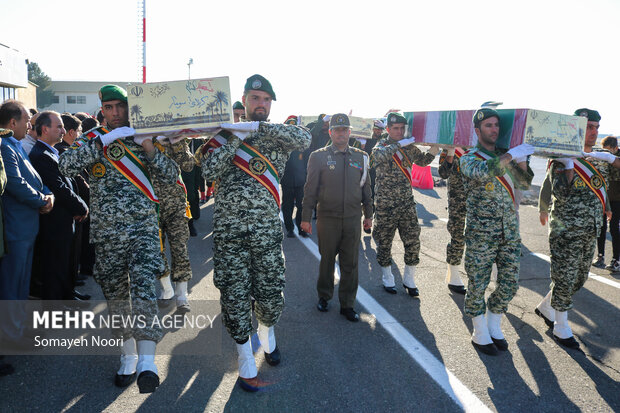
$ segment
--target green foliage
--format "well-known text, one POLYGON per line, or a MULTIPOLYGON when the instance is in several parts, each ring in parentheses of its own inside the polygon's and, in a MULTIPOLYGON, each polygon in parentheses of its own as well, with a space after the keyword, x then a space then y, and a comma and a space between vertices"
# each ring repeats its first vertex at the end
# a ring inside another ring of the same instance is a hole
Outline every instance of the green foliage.
POLYGON ((53 102, 54 91, 51 88, 51 83, 52 79, 44 73, 36 62, 32 62, 28 64, 28 80, 38 86, 37 91, 37 106, 41 109, 50 106, 53 102))

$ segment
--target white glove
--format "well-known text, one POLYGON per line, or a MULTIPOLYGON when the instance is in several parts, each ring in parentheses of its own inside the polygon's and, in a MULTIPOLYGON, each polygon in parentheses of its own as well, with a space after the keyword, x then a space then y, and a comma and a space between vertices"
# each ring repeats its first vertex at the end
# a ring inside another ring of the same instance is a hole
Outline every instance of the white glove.
POLYGON ((574 167, 574 162, 572 158, 557 158, 555 160, 563 164, 566 170, 567 169, 573 169, 574 167))
POLYGON ((231 132, 241 140, 244 140, 249 135, 254 132, 255 132, 259 129, 260 121, 250 121, 252 122, 228 123, 223 123, 219 126, 223 129, 229 130, 231 132))
POLYGON ((404 147, 408 145, 413 144, 415 141, 415 137, 411 137, 411 138, 402 139, 397 143, 402 147, 404 147))
POLYGON ((532 145, 528 144, 522 144, 510 149, 507 153, 511 155, 513 159, 516 159, 526 157, 534 153, 534 148, 532 145))
POLYGON ((167 138, 166 136, 160 135, 161 136, 157 136, 156 139, 158 142, 163 143, 167 138))
POLYGON ((175 144, 180 142, 184 140, 186 138, 183 136, 170 136, 169 139, 170 143, 174 145, 175 144))
POLYGON ((323 118, 323 122, 329 123, 328 122, 330 121, 331 117, 331 115, 325 115, 323 118))
POLYGON ((439 146, 433 145, 431 145, 428 151, 428 153, 432 154, 433 156, 437 155, 440 151, 440 150, 439 146))
POLYGON ((152 136, 148 136, 144 137, 134 137, 133 139, 136 144, 141 145, 146 140, 152 140, 152 136))
POLYGON ((100 138, 103 145, 106 146, 110 145, 111 143, 120 138, 132 136, 135 134, 135 130, 130 127, 122 127, 114 129, 100 138))
POLYGON ((455 154, 455 148, 448 148, 447 151, 447 157, 453 157, 455 154))
POLYGON ((582 152, 583 157, 588 157, 601 160, 607 162, 611 164, 612 163, 617 159, 616 156, 608 152, 582 152))
POLYGON ((365 145, 367 141, 366 139, 361 138, 357 138, 355 139, 363 145, 365 145))
POLYGON ((527 156, 523 156, 525 157, 521 157, 519 158, 513 159, 514 162, 519 163, 527 161, 527 156))
POLYGON ((380 120, 375 120, 374 122, 374 126, 383 129, 385 129, 386 126, 384 122, 380 120))

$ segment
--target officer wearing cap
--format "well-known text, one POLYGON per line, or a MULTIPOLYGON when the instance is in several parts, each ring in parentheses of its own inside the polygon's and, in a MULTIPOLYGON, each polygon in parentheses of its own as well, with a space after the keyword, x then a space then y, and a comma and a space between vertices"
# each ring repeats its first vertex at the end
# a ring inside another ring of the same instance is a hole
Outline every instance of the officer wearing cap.
POLYGON ((620 159, 606 151, 597 151, 592 148, 596 144, 601 116, 597 111, 581 107, 573 115, 587 117, 587 124, 583 158, 565 158, 553 160, 549 165, 545 182, 541 188, 539 200, 540 223, 545 226, 550 210, 549 239, 551 262, 551 289, 535 309, 535 313, 543 319, 549 328, 553 328, 554 339, 561 345, 570 348, 579 348, 579 344, 574 337, 568 322, 568 312, 573 306, 572 296, 581 289, 587 280, 592 259, 595 253, 596 238, 602 226, 605 212, 611 214, 609 202, 606 195, 606 184, 610 178, 617 179, 620 166, 620 159))
POLYGON ((233 105, 233 110, 234 122, 237 123, 241 121, 245 120, 245 108, 243 104, 239 101, 236 101, 233 105))
POLYGON ((328 301, 333 297, 335 256, 338 255, 341 275, 338 294, 340 303, 340 313, 350 321, 355 322, 359 321, 359 316, 354 309, 354 305, 358 286, 358 256, 361 231, 360 222, 362 211, 364 215, 363 227, 369 229, 372 225, 372 201, 370 183, 368 176, 369 158, 364 151, 349 146, 350 122, 347 115, 341 113, 331 116, 329 133, 333 144, 312 152, 308 161, 308 173, 304 190, 301 229, 312 234, 311 220, 313 206, 317 208, 317 229, 319 250, 321 257, 317 287, 319 299, 317 307, 320 312, 328 311, 328 301))
POLYGON ((245 105, 246 122, 221 125, 225 129, 202 147, 200 159, 204 178, 208 181, 219 180, 213 218, 214 264, 214 284, 219 289, 223 321, 229 333, 237 344, 239 371, 239 384, 245 391, 257 391, 262 384, 257 375, 257 368, 249 337, 253 333, 251 296, 255 299, 254 310, 258 323, 258 336, 268 365, 277 365, 280 361, 280 351, 276 344, 274 326, 279 320, 284 304, 285 269, 281 243, 283 238, 279 214, 280 199, 279 180, 291 152, 295 150, 302 151, 310 145, 310 133, 300 126, 267 123, 272 102, 277 99, 269 80, 257 74, 247 78, 241 103, 245 105), (203 156, 217 141, 222 143, 207 157, 203 156))
POLYGON ((521 241, 514 197, 514 189, 527 189, 534 175, 527 163, 527 157, 534 152, 534 148, 526 143, 507 150, 495 147, 499 134, 499 113, 486 107, 476 111, 473 117, 473 123, 479 143, 460 158, 460 167, 463 177, 467 194, 467 213, 465 233, 466 250, 465 255, 465 269, 469 280, 465 300, 465 313, 473 318, 472 344, 485 354, 498 355, 498 350, 507 350, 508 346, 501 329, 501 319, 518 288, 521 248, 521 241), (485 304, 485 292, 489 284, 493 263, 496 263, 498 270, 496 287, 485 304))
POLYGON ((398 113, 388 113, 387 118, 387 128, 388 136, 379 141, 372 151, 371 166, 376 168, 375 199, 375 226, 372 234, 377 246, 377 259, 382 271, 382 281, 385 291, 391 294, 396 294, 394 277, 391 270, 392 259, 391 252, 394 235, 397 229, 404 246, 405 254, 404 258, 405 264, 403 276, 403 285, 408 294, 415 297, 419 295, 414 279, 415 267, 419 262, 419 254, 420 246, 419 239, 420 231, 411 182, 411 167, 413 163, 422 166, 429 165, 440 150, 436 146, 432 146, 426 154, 414 145, 415 137, 404 138, 407 124, 406 118, 398 113))
POLYGON ((152 393, 160 383, 154 359, 156 344, 162 337, 162 331, 158 324, 153 322, 157 314, 156 278, 163 273, 164 267, 160 252, 160 242, 158 220, 158 202, 152 183, 154 179, 173 186, 179 175, 179 168, 175 162, 156 149, 151 138, 134 138, 135 131, 129 127, 127 92, 117 85, 107 85, 100 88, 99 95, 102 104, 101 109, 107 125, 86 131, 59 159, 59 170, 66 176, 75 176, 85 169, 89 172, 89 181, 91 192, 91 241, 95 246, 97 259, 93 275, 108 301, 110 315, 133 316, 145 320, 144 324, 112 329, 112 335, 123 338, 121 365, 116 375, 115 384, 120 387, 128 386, 138 374, 137 383, 141 393, 152 393), (143 168, 135 169, 136 157, 143 168))

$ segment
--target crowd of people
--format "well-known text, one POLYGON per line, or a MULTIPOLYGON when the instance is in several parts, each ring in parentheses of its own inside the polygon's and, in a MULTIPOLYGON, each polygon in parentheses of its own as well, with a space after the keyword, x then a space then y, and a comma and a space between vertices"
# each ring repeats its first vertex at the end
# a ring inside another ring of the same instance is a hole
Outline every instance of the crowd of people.
MULTIPOLYGON (((176 305, 179 312, 191 312, 187 286, 192 274, 187 247, 189 237, 197 233, 192 221, 200 217, 200 204, 213 195, 213 282, 220 292, 222 321, 238 348, 239 386, 250 393, 262 389, 250 338, 257 333, 267 363, 275 367, 282 360, 274 329, 284 308, 285 264, 282 250, 283 230, 279 215, 282 211, 286 237, 309 237, 316 228, 320 257, 317 285, 317 310, 327 312, 334 293, 334 266, 338 256, 341 277, 338 293, 341 314, 352 323, 360 320, 355 305, 358 283, 358 249, 362 230, 374 238, 384 292, 398 295, 392 257, 393 240, 397 229, 404 247, 403 290, 411 297, 421 296, 415 281, 420 249, 420 232, 412 186, 412 165, 428 166, 441 150, 437 144, 423 150, 415 145, 415 137, 406 137, 407 119, 395 110, 376 120, 371 139, 352 139, 350 119, 346 114, 322 115, 306 128, 293 115, 281 124, 267 121, 276 95, 270 82, 260 74, 247 78, 241 102, 233 104, 234 123, 224 123, 214 137, 199 138, 138 136, 129 123, 126 90, 113 84, 100 89, 101 123, 86 114, 31 113, 19 101, 5 101, 0 107, 2 214, 0 281, 0 300, 27 300, 31 295, 45 300, 67 300, 78 307, 87 297, 75 290, 85 275, 92 274, 109 304, 109 313, 139 315, 148 321, 145 328, 116 327, 111 334, 124 340, 115 385, 125 388, 136 379, 140 392, 151 393, 160 385, 154 352, 163 332, 153 320, 160 306, 176 305), (172 263, 167 262, 162 245, 167 239, 172 263), (253 314, 259 323, 256 332, 252 325, 253 314)), ((456 147, 442 149, 439 174, 448 181, 449 240, 446 251, 446 284, 451 292, 465 295, 465 313, 473 319, 472 345, 487 356, 509 350, 500 323, 518 289, 521 248, 517 192, 528 189, 534 176, 528 162, 535 148, 525 143, 505 150, 496 146, 500 130, 500 115, 493 108, 480 108, 472 118, 478 145, 468 150, 456 147), (485 298, 494 266, 498 269, 495 289, 485 298), (458 268, 463 258, 468 282, 464 284, 458 268)), ((588 118, 583 157, 550 159, 539 202, 540 222, 550 224, 551 289, 535 309, 561 346, 579 348, 567 321, 573 295, 584 285, 599 238, 599 254, 596 264, 604 263, 605 213, 610 219, 614 256, 608 268, 619 271, 618 189, 620 161, 616 156, 617 138, 607 137, 602 148, 594 150, 601 115, 585 107, 574 114, 588 118)), ((17 305, 1 324, 3 343, 18 347, 32 338, 17 305)), ((0 374, 9 374, 13 367, 3 362, 0 374)))

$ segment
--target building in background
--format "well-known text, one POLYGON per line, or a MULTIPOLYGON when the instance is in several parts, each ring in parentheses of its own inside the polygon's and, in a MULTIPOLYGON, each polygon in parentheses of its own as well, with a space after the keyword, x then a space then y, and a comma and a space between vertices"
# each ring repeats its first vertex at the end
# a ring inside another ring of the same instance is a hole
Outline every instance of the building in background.
POLYGON ((36 91, 37 85, 28 81, 28 60, 24 54, 18 51, 0 43, 0 103, 10 99, 16 99, 22 101, 27 108, 36 108, 36 91))
POLYGON ((116 84, 120 86, 125 87, 128 82, 113 82, 77 81, 52 81, 50 88, 54 92, 54 96, 52 105, 44 109, 49 110, 53 110, 60 113, 67 112, 71 113, 84 112, 95 115, 102 105, 98 96, 98 92, 101 87, 107 84, 116 84))

